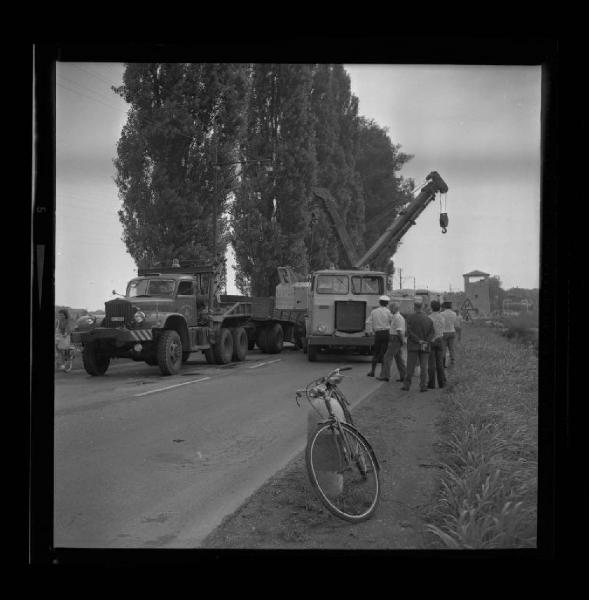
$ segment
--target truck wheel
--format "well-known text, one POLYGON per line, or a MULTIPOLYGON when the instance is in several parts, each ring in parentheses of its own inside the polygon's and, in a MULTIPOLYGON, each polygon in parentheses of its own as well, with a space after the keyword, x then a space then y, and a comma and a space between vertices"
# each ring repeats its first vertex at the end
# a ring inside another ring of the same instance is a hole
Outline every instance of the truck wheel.
POLYGON ((220 328, 219 335, 217 341, 213 348, 215 359, 217 364, 226 364, 232 361, 231 360, 233 355, 233 337, 230 330, 226 328, 220 328))
POLYGON ((318 346, 314 345, 308 345, 307 347, 307 351, 308 361, 311 362, 315 362, 317 359, 318 350, 318 346))
POLYGON ((256 338, 256 343, 260 349, 264 353, 268 353, 267 346, 267 330, 264 326, 258 330, 256 338))
POLYGON ((164 330, 159 338, 157 346, 157 359, 160 370, 163 375, 172 375, 177 374, 180 370, 182 362, 182 346, 179 334, 174 330, 164 330))
POLYGON ((267 344, 267 352, 271 354, 279 353, 282 351, 284 338, 284 332, 281 325, 278 322, 268 328, 266 336, 267 344))
POLYGON ((233 350, 232 359, 236 361, 244 361, 247 354, 249 342, 248 341, 247 333, 243 327, 239 327, 231 329, 233 340, 233 350))
POLYGON ((93 343, 91 343, 84 346, 82 358, 84 367, 87 373, 92 376, 99 376, 104 375, 107 370, 110 363, 110 359, 106 353, 93 343))

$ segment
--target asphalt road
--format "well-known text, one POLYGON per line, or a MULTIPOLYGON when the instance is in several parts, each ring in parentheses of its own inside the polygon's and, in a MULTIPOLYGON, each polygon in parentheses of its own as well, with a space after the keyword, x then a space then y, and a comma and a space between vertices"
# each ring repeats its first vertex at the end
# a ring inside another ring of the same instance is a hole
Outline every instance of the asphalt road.
POLYGON ((82 370, 55 373, 55 398, 54 541, 57 548, 196 548, 208 533, 279 469, 305 447, 307 406, 297 407, 293 391, 338 366, 353 366, 340 386, 354 405, 382 384, 367 377, 369 357, 325 356, 310 364, 303 353, 287 347, 281 354, 271 356, 252 351, 244 362, 221 366, 207 365, 201 353, 193 354, 178 376, 161 377, 158 368, 122 360, 114 364, 104 377, 90 377, 82 370))

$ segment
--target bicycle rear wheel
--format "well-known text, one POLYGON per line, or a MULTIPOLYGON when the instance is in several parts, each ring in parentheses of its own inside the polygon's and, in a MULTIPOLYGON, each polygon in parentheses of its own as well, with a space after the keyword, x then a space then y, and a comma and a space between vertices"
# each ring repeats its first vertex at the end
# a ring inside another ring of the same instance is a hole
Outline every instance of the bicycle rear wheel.
POLYGON ((317 430, 308 442, 306 449, 306 466, 309 479, 320 500, 331 513, 340 518, 350 522, 360 522, 370 518, 376 509, 380 494, 379 468, 373 451, 366 439, 353 427, 345 423, 340 423, 338 428, 336 423, 329 422, 320 424, 317 430))

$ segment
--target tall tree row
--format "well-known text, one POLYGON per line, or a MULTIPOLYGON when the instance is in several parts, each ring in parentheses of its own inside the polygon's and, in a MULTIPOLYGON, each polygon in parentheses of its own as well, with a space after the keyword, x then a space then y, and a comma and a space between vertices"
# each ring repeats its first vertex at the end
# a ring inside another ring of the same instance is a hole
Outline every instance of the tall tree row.
MULTIPOLYGON (((410 197, 411 181, 404 181, 398 172, 410 158, 391 142, 387 130, 358 115, 358 100, 351 92, 350 79, 342 65, 146 63, 126 65, 122 87, 114 89, 131 105, 117 148, 116 180, 123 205, 119 215, 126 247, 138 265, 190 259, 206 262, 213 260, 213 247, 223 256, 228 243, 232 243, 236 259, 237 284, 242 292, 260 296, 273 295, 278 280, 276 267, 287 265, 302 273, 334 263, 342 268, 349 265, 326 213, 311 193, 314 186, 327 187, 335 198, 340 215, 359 254, 372 244, 410 197)), ((392 271, 392 262, 377 267, 392 271)))
POLYGON ((130 254, 138 265, 170 262, 173 258, 204 260, 212 260, 213 234, 217 232, 217 250, 224 254, 229 232, 225 215, 227 194, 235 177, 233 164, 244 121, 247 78, 245 66, 227 64, 159 63, 143 63, 125 65, 123 85, 115 90, 130 106, 127 120, 117 146, 116 181, 123 205, 119 215, 123 228, 123 239, 130 254))

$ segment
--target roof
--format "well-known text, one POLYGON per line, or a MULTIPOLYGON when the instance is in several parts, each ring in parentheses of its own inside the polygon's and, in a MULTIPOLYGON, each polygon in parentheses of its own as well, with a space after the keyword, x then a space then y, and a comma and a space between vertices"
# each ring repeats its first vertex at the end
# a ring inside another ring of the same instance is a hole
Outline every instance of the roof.
POLYGON ((489 273, 485 273, 481 271, 476 270, 469 273, 463 274, 463 276, 490 276, 490 274, 489 273))

